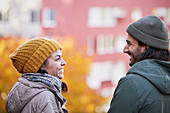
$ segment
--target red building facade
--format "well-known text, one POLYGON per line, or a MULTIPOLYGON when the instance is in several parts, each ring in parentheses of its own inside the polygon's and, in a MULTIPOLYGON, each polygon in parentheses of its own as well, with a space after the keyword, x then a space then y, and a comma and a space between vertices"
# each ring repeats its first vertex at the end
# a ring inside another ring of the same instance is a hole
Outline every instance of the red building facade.
POLYGON ((126 36, 127 34, 125 30, 130 23, 144 16, 152 14, 156 15, 162 18, 166 23, 170 30, 170 0, 144 0, 140 1, 136 0, 90 0, 42 0, 42 5, 40 17, 43 35, 44 33, 48 37, 52 37, 55 35, 65 36, 66 35, 71 35, 75 38, 77 43, 76 47, 87 47, 87 55, 91 55, 95 56, 93 61, 89 75, 87 79, 87 84, 93 89, 101 89, 106 93, 100 92, 104 96, 108 96, 113 93, 108 90, 114 89, 120 77, 124 76, 129 68, 128 63, 128 56, 122 53, 122 51, 125 44, 126 36))

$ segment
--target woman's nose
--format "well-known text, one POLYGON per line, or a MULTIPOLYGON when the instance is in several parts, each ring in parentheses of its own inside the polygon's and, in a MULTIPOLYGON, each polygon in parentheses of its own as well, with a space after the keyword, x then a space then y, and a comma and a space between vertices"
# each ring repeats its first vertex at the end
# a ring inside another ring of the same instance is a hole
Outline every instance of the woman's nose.
POLYGON ((66 63, 62 58, 61 66, 65 66, 66 64, 66 63))

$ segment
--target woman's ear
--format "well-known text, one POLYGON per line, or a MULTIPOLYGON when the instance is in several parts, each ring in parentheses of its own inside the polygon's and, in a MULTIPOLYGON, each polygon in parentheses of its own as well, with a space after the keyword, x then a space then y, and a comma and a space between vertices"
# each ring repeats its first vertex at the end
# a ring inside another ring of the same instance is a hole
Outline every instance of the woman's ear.
POLYGON ((41 69, 42 70, 44 70, 42 66, 41 69))
POLYGON ((41 70, 44 70, 45 65, 43 63, 41 67, 40 66, 41 70))
POLYGON ((41 70, 46 72, 45 66, 44 63, 41 67, 41 70))
POLYGON ((46 69, 47 59, 46 59, 43 64, 42 64, 40 68, 42 69, 40 70, 45 70, 46 69))

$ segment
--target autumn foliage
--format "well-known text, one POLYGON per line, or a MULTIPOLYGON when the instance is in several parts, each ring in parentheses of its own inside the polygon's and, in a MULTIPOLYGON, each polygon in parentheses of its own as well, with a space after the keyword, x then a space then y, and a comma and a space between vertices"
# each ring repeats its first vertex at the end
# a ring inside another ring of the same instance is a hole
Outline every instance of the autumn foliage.
MULTIPOLYGON (((66 82, 69 88, 69 89, 68 93, 64 94, 63 92, 63 96, 67 99, 67 103, 66 107, 67 107, 69 112, 72 113, 95 113, 97 108, 98 109, 99 109, 98 107, 105 103, 106 99, 105 99, 97 94, 96 95, 96 91, 91 90, 88 86, 87 88, 86 79, 86 78, 88 74, 92 58, 91 60, 91 58, 84 55, 84 51, 81 49, 75 49, 74 44, 75 46, 75 44, 72 38, 66 38, 66 40, 64 40, 62 44, 64 49, 63 50, 64 59, 65 59, 67 63, 65 68, 65 72, 64 74, 65 76, 63 80, 66 82)), ((101 110, 100 113, 102 112, 101 110)))
POLYGON ((5 100, 7 95, 11 89, 14 84, 20 76, 20 74, 16 71, 12 65, 11 61, 10 60, 9 55, 21 44, 26 41, 26 39, 17 37, 13 38, 15 37, 5 37, 7 38, 0 37, 0 111, 1 113, 5 113, 6 112, 5 107, 5 100))
MULTIPOLYGON (((63 56, 66 63, 64 75, 65 75, 63 80, 68 86, 68 91, 69 92, 61 94, 67 99, 67 103, 66 106, 69 112, 70 113, 95 113, 97 108, 105 103, 106 99, 105 99, 97 94, 96 93, 96 92, 87 87, 86 81, 86 77, 88 74, 91 62, 91 58, 86 56, 84 50, 79 48, 80 49, 75 49, 75 42, 72 37, 63 37, 61 41, 61 37, 56 37, 56 40, 60 42, 63 47, 63 56)), ((17 47, 29 39, 13 37, 2 38, 1 36, 0 41, 0 59, 1 57, 0 66, 0 112, 2 113, 6 113, 5 106, 5 100, 8 94, 12 87, 20 76, 20 75, 14 68, 9 58, 9 56, 17 47)))

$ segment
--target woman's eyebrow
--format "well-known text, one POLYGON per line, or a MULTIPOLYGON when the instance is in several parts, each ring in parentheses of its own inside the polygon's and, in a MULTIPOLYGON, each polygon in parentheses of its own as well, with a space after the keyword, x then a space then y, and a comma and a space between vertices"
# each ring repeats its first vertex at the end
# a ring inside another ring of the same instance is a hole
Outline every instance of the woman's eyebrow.
POLYGON ((60 56, 58 57, 63 57, 63 55, 58 55, 54 56, 57 57, 60 56))

